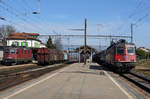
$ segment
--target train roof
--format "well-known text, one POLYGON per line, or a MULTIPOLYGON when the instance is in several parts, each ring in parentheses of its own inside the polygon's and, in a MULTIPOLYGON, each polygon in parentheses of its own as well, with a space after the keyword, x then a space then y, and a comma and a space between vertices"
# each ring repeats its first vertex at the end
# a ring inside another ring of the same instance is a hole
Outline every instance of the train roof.
POLYGON ((136 45, 133 43, 127 42, 126 40, 122 39, 118 40, 120 41, 114 42, 112 40, 111 44, 107 49, 111 48, 113 46, 120 44, 132 45, 136 45))

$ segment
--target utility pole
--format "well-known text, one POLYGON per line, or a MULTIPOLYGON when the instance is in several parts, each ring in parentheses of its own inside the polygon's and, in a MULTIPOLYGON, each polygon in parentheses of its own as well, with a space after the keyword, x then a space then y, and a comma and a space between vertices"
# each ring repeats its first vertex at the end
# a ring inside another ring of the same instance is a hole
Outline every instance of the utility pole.
POLYGON ((38 7, 37 12, 32 12, 32 14, 40 14, 40 0, 38 0, 38 7))
POLYGON ((134 25, 136 24, 131 24, 131 43, 133 43, 133 25, 134 25))
POLYGON ((40 15, 40 0, 38 0, 38 12, 40 15))
POLYGON ((84 63, 86 66, 86 35, 87 23, 87 19, 85 19, 85 23, 84 34, 84 63))

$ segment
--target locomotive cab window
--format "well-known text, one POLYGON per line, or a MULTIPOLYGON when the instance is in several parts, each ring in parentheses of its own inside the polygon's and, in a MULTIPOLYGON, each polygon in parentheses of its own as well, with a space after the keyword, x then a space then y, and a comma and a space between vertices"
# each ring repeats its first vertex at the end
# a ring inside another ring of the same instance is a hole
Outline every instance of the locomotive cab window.
POLYGON ((117 54, 124 54, 124 48, 122 47, 117 47, 117 54))
POLYGON ((135 48, 133 47, 128 47, 127 49, 127 53, 130 54, 135 53, 135 48))

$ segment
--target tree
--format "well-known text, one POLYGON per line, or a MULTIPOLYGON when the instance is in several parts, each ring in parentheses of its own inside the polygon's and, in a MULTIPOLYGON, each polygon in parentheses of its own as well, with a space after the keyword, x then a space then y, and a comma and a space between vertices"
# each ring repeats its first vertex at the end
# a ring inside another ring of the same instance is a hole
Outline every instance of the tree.
POLYGON ((139 49, 137 50, 136 51, 137 56, 141 59, 147 59, 149 55, 150 54, 144 51, 139 49))
POLYGON ((6 39, 10 33, 16 33, 16 30, 13 26, 9 25, 1 25, 0 28, 0 40, 1 40, 3 45, 6 45, 6 39))
POLYGON ((62 48, 61 37, 59 36, 55 39, 54 43, 57 50, 62 50, 62 48))
POLYGON ((55 47, 53 43, 52 44, 52 40, 50 36, 49 36, 46 46, 48 48, 55 49, 55 47))

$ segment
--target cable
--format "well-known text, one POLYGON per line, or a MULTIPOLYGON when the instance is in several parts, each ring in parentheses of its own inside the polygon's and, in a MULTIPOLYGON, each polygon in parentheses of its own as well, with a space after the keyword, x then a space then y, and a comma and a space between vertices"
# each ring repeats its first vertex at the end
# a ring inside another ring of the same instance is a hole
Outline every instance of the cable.
MULTIPOLYGON (((0 5, 0 7, 4 10, 17 17, 23 21, 23 22, 27 23, 29 22, 25 21, 27 20, 21 17, 17 14, 13 12, 12 12, 8 9, 0 5)), ((34 26, 31 27, 29 28, 36 29, 32 27, 34 26)))
MULTIPOLYGON (((16 16, 21 18, 23 20, 27 23, 29 24, 30 23, 26 20, 31 18, 28 18, 30 17, 25 18, 27 17, 23 14, 20 15, 24 16, 22 17, 20 17, 21 16, 17 14, 19 11, 10 6, 4 2, 2 2, 4 5, 12 9, 11 10, 13 9, 16 10, 15 14, 16 16), (23 17, 24 17, 25 17, 24 19, 23 17)), ((45 31, 46 30, 42 30, 44 29, 36 25, 31 24, 35 27, 36 27, 36 31, 37 29, 41 30, 45 31)), ((32 19, 31 20, 32 22, 32 19)))
POLYGON ((129 18, 131 18, 138 13, 137 10, 138 12, 138 8, 142 7, 143 4, 144 6, 143 0, 141 0, 136 7, 133 12, 133 14, 132 12, 129 16, 129 18))

